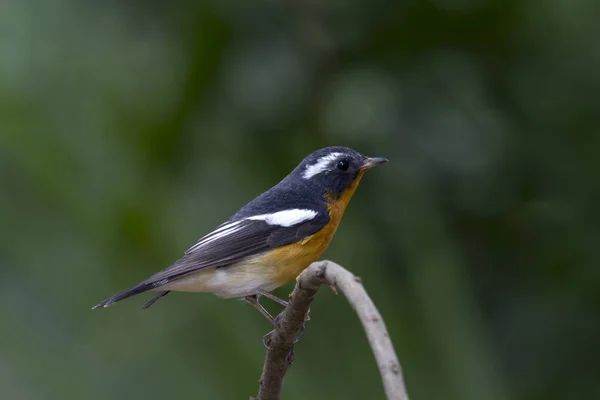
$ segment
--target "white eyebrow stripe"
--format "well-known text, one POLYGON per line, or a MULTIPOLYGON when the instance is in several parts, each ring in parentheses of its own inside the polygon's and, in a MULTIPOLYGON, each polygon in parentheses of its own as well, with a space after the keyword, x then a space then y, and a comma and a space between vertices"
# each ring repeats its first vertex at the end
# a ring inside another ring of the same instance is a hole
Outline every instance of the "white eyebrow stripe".
POLYGON ((327 167, 329 163, 333 161, 343 153, 333 152, 329 154, 318 159, 314 164, 308 165, 302 175, 304 179, 309 179, 318 174, 324 171, 327 167))
POLYGON ((265 221, 268 225, 278 225, 283 227, 287 227, 292 226, 297 224, 314 218, 318 214, 317 211, 306 209, 292 209, 276 212, 271 214, 267 214, 250 217, 246 219, 253 220, 261 220, 265 221))

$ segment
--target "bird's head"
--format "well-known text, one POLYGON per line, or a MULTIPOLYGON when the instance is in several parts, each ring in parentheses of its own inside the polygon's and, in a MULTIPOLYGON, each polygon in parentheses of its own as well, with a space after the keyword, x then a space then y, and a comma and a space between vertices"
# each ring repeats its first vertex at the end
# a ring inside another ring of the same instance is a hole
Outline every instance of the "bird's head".
POLYGON ((388 160, 384 158, 374 158, 368 157, 350 148, 335 146, 337 147, 328 147, 317 150, 304 159, 293 172, 294 178, 302 181, 326 195, 333 198, 339 198, 350 189, 351 191, 355 188, 365 171, 377 165, 387 162, 388 160))

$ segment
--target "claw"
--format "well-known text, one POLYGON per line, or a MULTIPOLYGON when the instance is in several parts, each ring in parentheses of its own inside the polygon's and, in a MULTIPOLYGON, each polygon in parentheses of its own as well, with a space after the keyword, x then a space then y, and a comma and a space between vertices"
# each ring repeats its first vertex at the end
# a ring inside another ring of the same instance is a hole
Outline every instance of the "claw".
MULTIPOLYGON (((297 343, 298 339, 297 337, 296 339, 292 345, 289 353, 286 359, 287 366, 289 367, 294 362, 295 358, 295 351, 294 344, 297 343)), ((275 329, 262 336, 262 341, 263 345, 268 351, 273 350, 269 345, 268 341, 270 336, 275 332, 275 329)))
POLYGON ((267 341, 271 335, 272 334, 276 331, 274 330, 272 330, 270 331, 262 337, 262 342, 264 347, 268 350, 272 350, 272 349, 267 343, 267 341))
POLYGON ((293 363, 295 360, 295 350, 293 345, 286 359, 286 362, 288 367, 293 364, 293 363))
POLYGON ((299 334, 297 335, 294 343, 296 343, 305 336, 306 324, 307 323, 303 323, 300 330, 299 334))
MULTIPOLYGON (((273 318, 258 302, 257 296, 249 296, 245 298, 246 301, 254 306, 265 315, 273 325, 274 329, 270 331, 262 337, 262 342, 264 347, 268 350, 273 350, 269 345, 270 336, 278 329, 278 324, 284 312, 284 311, 281 312, 273 318)), ((299 332, 294 341, 293 344, 295 344, 301 339, 305 336, 306 325, 306 321, 310 321, 310 316, 308 312, 302 325, 299 332)), ((294 359, 294 352, 293 347, 288 360, 291 365, 294 359)))

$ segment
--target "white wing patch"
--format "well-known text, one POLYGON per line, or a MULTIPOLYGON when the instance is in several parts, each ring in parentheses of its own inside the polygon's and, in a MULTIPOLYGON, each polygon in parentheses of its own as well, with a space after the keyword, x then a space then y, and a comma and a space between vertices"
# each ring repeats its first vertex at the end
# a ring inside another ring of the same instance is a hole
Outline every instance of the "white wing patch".
POLYGON ((329 154, 318 159, 316 163, 306 166, 306 168, 302 175, 304 179, 309 179, 327 169, 328 164, 343 154, 338 152, 333 152, 329 154))
POLYGON ((186 252, 186 254, 195 251, 200 247, 213 241, 228 235, 237 231, 242 228, 237 226, 242 220, 226 224, 220 226, 216 229, 200 239, 196 244, 189 248, 186 252))
POLYGON ((220 239, 240 230, 244 227, 238 225, 245 220, 261 220, 270 225, 276 225, 284 227, 289 227, 307 220, 313 219, 317 215, 317 211, 306 209, 289 209, 270 214, 266 214, 254 216, 222 225, 202 238, 194 245, 187 250, 186 254, 199 250, 203 246, 216 240, 220 239))
POLYGON ((284 227, 289 227, 307 220, 313 219, 317 215, 317 211, 306 209, 291 209, 281 211, 271 214, 267 214, 249 217, 248 219, 253 220, 261 220, 265 221, 268 225, 278 225, 284 227))

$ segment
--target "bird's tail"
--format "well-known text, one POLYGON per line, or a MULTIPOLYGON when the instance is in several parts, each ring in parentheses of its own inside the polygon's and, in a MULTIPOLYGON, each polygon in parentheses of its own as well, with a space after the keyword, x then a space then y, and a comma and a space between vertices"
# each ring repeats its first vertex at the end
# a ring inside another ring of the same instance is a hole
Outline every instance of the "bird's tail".
MULTIPOLYGON (((102 307, 107 307, 117 302, 128 298, 147 291, 156 288, 156 285, 151 283, 142 282, 122 292, 110 297, 94 306, 92 309, 96 309, 102 307)), ((145 305, 144 309, 148 307, 161 297, 167 293, 161 292, 150 302, 150 304, 145 305)))

